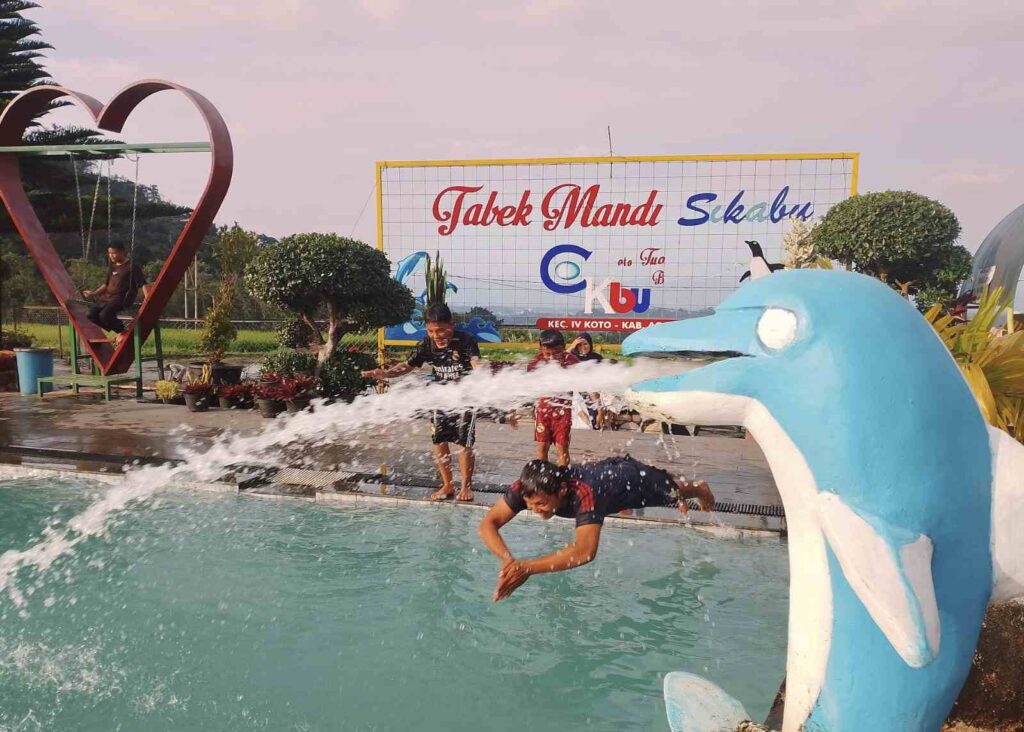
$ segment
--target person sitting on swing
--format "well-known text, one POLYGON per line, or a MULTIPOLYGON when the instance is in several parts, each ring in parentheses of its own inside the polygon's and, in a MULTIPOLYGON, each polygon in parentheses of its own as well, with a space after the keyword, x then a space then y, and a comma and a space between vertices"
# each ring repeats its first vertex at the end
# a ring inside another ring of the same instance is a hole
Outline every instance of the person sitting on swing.
POLYGON ((117 343, 121 342, 125 336, 125 327, 117 316, 120 311, 134 304, 139 290, 142 290, 143 298, 148 298, 149 292, 142 268, 127 258, 124 246, 117 243, 111 243, 107 249, 107 255, 110 262, 105 283, 94 290, 83 290, 83 295, 87 298, 96 298, 97 302, 90 306, 87 316, 88 320, 107 330, 116 333, 117 343))

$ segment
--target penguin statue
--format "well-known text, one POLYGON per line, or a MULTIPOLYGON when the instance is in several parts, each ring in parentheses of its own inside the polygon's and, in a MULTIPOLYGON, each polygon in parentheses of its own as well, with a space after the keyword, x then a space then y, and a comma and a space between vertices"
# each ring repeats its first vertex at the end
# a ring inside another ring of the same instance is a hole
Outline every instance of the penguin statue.
POLYGON ((766 260, 759 242, 749 240, 745 242, 750 249, 752 255, 749 269, 741 276, 740 281, 742 284, 748 278, 756 280, 771 273, 785 268, 783 264, 775 263, 770 263, 766 260))

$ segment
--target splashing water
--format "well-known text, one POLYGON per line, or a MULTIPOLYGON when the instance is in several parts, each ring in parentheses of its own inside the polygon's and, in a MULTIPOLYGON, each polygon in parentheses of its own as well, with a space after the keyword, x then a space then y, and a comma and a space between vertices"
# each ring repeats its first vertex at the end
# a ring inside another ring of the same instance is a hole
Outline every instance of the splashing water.
POLYGON ((275 457, 288 447, 299 443, 307 451, 373 428, 411 419, 434 410, 454 411, 472 409, 511 410, 541 397, 576 390, 620 395, 632 383, 696 368, 700 363, 646 359, 638 359, 633 365, 583 363, 566 370, 550 364, 528 373, 521 369, 505 369, 493 375, 488 368, 477 369, 456 383, 425 385, 413 376, 393 382, 386 394, 361 397, 349 404, 315 405, 315 409, 270 423, 255 435, 224 434, 206 449, 185 449, 182 464, 140 467, 127 472, 125 481, 61 526, 55 521, 45 528, 37 542, 23 550, 9 550, 0 556, 0 592, 6 591, 16 607, 24 609, 26 592, 16 583, 20 570, 33 568, 38 576, 88 538, 105 535, 110 519, 133 503, 149 499, 161 488, 175 483, 219 481, 236 463, 273 465, 275 457))

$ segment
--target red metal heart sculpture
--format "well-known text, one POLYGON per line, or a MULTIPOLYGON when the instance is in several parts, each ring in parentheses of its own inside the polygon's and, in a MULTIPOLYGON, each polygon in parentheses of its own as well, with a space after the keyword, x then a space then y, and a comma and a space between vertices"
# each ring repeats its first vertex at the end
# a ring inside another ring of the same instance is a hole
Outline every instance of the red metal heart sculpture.
MULTIPOLYGON (((22 92, 9 103, 0 118, 0 146, 20 146, 26 128, 55 100, 66 97, 90 112, 98 129, 120 133, 126 119, 141 102, 159 90, 179 91, 197 108, 207 127, 211 148, 211 168, 205 189, 155 280, 135 319, 125 331, 130 335, 135 328, 145 341, 195 255, 227 192, 232 175, 233 155, 230 137, 224 119, 207 99, 186 87, 162 80, 143 80, 131 84, 120 91, 105 106, 92 97, 58 86, 38 86, 22 92)), ((64 311, 103 374, 124 373, 134 361, 132 338, 125 338, 115 347, 100 328, 86 318, 87 307, 43 227, 24 189, 17 153, 0 153, 0 196, 29 251, 64 311)))

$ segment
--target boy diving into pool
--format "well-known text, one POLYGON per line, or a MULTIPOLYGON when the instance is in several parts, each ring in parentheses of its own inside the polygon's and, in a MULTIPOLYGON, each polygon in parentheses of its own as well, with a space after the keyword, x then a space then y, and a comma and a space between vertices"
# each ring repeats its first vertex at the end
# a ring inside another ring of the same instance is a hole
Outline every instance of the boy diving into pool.
POLYGON ((604 517, 630 509, 660 506, 677 506, 682 514, 687 512, 686 499, 696 499, 703 511, 713 510, 714 496, 705 480, 688 481, 675 479, 666 471, 637 461, 627 455, 563 468, 542 460, 532 460, 524 467, 520 477, 495 504, 481 522, 478 533, 485 545, 502 563, 493 600, 498 601, 506 598, 534 574, 562 571, 581 566, 593 560, 597 553, 604 517), (575 541, 557 552, 530 560, 516 560, 500 535, 500 529, 520 512, 529 509, 546 520, 555 515, 576 519, 575 541))

